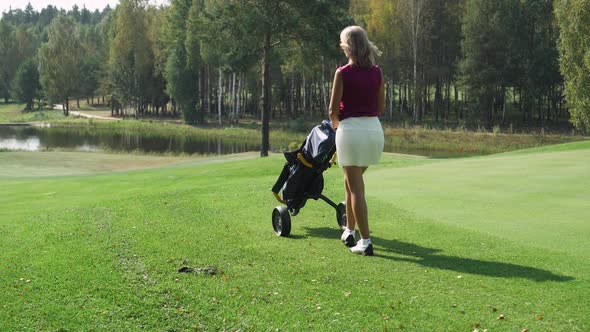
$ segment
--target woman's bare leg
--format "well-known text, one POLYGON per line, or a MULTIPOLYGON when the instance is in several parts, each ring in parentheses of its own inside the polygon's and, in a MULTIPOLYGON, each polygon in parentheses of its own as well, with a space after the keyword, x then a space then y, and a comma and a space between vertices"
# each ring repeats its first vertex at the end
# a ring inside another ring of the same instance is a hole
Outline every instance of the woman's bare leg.
POLYGON ((348 181, 345 176, 345 188, 346 220, 346 227, 350 230, 354 230, 355 228, 356 223, 356 219, 355 219, 352 207, 351 192, 348 183, 348 181))
POLYGON ((363 174, 368 167, 350 166, 343 166, 346 186, 347 220, 347 227, 350 229, 354 229, 355 224, 358 225, 359 231, 362 239, 369 239, 368 215, 365 194, 363 174), (354 219, 349 222, 349 210, 354 219))

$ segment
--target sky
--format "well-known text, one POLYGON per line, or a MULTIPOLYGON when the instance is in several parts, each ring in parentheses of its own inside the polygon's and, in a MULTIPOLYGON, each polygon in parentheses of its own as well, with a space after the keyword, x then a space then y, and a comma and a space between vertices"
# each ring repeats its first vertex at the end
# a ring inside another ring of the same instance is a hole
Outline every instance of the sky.
MULTIPOLYGON (((72 8, 74 4, 77 4, 80 9, 85 5, 87 9, 93 11, 96 9, 102 10, 107 4, 112 8, 116 7, 120 0, 0 0, 0 12, 7 12, 11 6, 13 10, 19 8, 24 9, 29 2, 30 2, 34 9, 39 12, 43 8, 50 4, 54 6, 68 10, 72 8)), ((149 3, 158 5, 163 3, 167 4, 169 0, 148 0, 149 3)))

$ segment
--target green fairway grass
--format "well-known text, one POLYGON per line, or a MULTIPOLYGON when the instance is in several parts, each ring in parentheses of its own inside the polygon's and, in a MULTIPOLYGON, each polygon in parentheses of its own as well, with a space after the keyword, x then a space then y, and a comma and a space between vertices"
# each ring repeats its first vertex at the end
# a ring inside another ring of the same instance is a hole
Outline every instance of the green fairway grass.
MULTIPOLYGON (((589 255, 590 145, 586 142, 575 147, 557 146, 541 150, 463 159, 440 160, 388 154, 366 173, 370 222, 376 257, 350 255, 339 239, 334 209, 322 202, 310 201, 292 221, 291 238, 278 238, 271 230, 271 211, 277 204, 269 192, 284 163, 281 154, 262 159, 250 154, 211 159, 98 155, 89 160, 87 153, 0 153, 0 169, 7 170, 0 179, 0 330, 71 330, 330 331, 487 331, 589 331, 590 259, 589 255), (216 266, 217 275, 177 273, 182 265, 197 268, 216 266)), ((335 166, 325 172, 325 195, 338 202, 343 199, 342 171, 335 166)))
POLYGON ((590 234, 590 141, 580 142, 541 148, 481 158, 460 159, 440 164, 431 164, 394 171, 383 167, 375 171, 367 181, 367 186, 376 188, 373 193, 398 204, 418 217, 511 239, 515 241, 575 255, 588 257, 590 250, 590 241, 579 233, 590 234), (388 182, 391 186, 382 186, 388 182))

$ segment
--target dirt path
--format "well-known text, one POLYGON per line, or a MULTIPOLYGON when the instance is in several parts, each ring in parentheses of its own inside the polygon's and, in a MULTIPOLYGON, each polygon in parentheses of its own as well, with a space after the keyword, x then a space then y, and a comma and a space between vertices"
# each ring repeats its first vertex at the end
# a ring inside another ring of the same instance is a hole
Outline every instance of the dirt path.
POLYGON ((122 119, 111 117, 101 116, 85 113, 80 112, 76 111, 69 111, 70 115, 87 118, 104 120, 119 121, 122 119))
MULTIPOLYGON (((76 111, 69 111, 69 114, 73 116, 87 118, 103 120, 118 121, 122 120, 121 119, 107 116, 102 116, 76 111)), ((52 109, 63 110, 63 106, 61 105, 54 105, 52 109)))

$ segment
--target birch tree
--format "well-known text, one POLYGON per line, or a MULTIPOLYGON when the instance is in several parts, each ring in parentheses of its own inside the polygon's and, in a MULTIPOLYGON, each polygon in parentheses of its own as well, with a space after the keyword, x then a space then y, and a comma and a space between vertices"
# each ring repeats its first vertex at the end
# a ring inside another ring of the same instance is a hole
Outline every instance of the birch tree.
POLYGON ((125 107, 133 110, 136 117, 143 113, 147 98, 147 84, 153 68, 153 55, 151 43, 147 35, 147 30, 145 18, 145 10, 146 2, 142 0, 122 0, 117 9, 117 16, 115 26, 115 35, 111 45, 109 61, 111 81, 114 95, 125 107))
POLYGON ((69 115, 69 97, 74 95, 78 89, 80 77, 81 53, 82 49, 77 27, 77 23, 71 17, 60 15, 51 24, 48 29, 48 41, 42 45, 39 51, 39 71, 41 83, 46 95, 51 103, 61 103, 65 115, 69 115))
POLYGON ((418 106, 420 96, 418 84, 418 75, 417 70, 421 47, 421 39, 423 36, 424 32, 428 30, 426 17, 428 13, 427 0, 401 0, 400 4, 401 20, 410 41, 410 45, 412 54, 413 66, 413 90, 414 94, 413 103, 413 118, 414 122, 418 121, 420 116, 418 106))
POLYGON ((586 131, 590 128, 590 2, 583 0, 561 0, 556 2, 556 11, 560 29, 559 50, 560 56, 559 60, 560 64, 560 68, 565 80, 565 96, 570 109, 571 117, 571 121, 578 129, 586 131))

